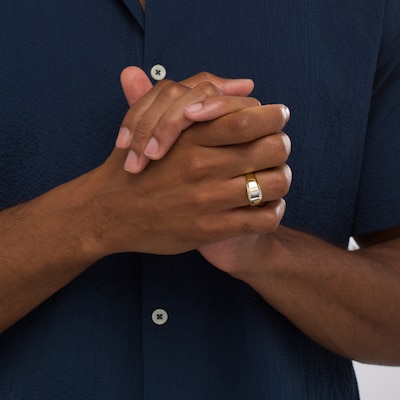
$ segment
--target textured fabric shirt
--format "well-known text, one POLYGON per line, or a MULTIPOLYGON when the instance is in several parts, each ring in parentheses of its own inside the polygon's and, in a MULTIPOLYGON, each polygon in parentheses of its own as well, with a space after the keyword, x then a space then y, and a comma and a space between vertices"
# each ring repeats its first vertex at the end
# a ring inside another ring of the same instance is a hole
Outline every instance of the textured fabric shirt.
MULTIPOLYGON (((400 225, 400 203, 398 155, 400 151, 399 123, 400 119, 400 2, 393 0, 347 0, 308 2, 257 0, 250 2, 215 1, 147 0, 145 14, 137 0, 83 0, 53 1, 35 0, 0 2, 0 206, 1 210, 36 196, 101 164, 111 151, 127 106, 119 82, 119 73, 126 65, 140 65, 148 74, 156 63, 163 66, 169 79, 179 80, 203 70, 227 77, 248 77, 255 80, 254 96, 264 103, 284 103, 291 108, 291 120, 286 129, 293 142, 289 163, 294 173, 284 224, 311 233, 344 248, 349 237, 400 225)), ((278 399, 287 400, 359 398, 351 362, 329 352, 310 340, 245 284, 213 268, 195 251, 176 256, 129 254, 109 256, 97 263, 0 336, 0 398, 9 400, 172 399, 278 399)))

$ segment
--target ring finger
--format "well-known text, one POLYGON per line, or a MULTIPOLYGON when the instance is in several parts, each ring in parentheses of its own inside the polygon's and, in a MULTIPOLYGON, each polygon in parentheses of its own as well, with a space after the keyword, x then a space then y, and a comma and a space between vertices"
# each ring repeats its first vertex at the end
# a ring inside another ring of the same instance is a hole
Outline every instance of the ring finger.
MULTIPOLYGON (((207 193, 212 193, 213 197, 212 201, 207 201, 210 207, 227 210, 251 206, 247 190, 247 182, 245 174, 222 182, 217 180, 213 185, 212 190, 207 193)), ((261 203, 269 202, 283 198, 288 192, 290 187, 292 176, 290 167, 286 164, 266 170, 255 172, 254 174, 262 193, 261 198, 261 203)))

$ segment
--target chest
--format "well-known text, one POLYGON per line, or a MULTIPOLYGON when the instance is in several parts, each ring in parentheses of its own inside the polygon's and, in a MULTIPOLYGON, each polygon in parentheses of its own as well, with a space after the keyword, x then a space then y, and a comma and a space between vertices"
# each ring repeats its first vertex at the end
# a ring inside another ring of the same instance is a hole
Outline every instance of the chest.
MULTIPOLYGON (((6 111, 0 122, 0 154, 7 181, 2 184, 10 189, 18 179, 25 179, 22 186, 26 192, 6 197, 4 201, 21 201, 87 171, 102 162, 111 150, 121 120, 126 110, 126 105, 119 82, 120 71, 127 65, 140 65, 148 74, 155 64, 163 65, 169 79, 179 80, 203 70, 227 77, 249 77, 255 80, 254 96, 264 103, 285 103, 291 108, 291 120, 286 129, 292 140, 292 153, 289 162, 294 172, 292 189, 288 197, 287 222, 297 221, 301 226, 309 226, 308 215, 322 211, 326 217, 324 224, 332 221, 332 213, 339 213, 339 204, 355 198, 367 120, 370 94, 376 61, 371 55, 379 46, 379 29, 365 29, 377 25, 379 13, 361 14, 359 0, 337 2, 333 5, 326 1, 312 5, 282 0, 278 4, 272 1, 238 2, 231 3, 206 0, 198 2, 147 0, 145 13, 138 1, 72 0, 66 3, 36 2, 22 11, 13 3, 7 4, 7 13, 1 13, 1 23, 7 35, 1 37, 1 47, 9 56, 1 62, 2 75, 0 101, 6 111), (24 157, 27 142, 32 143, 29 157, 24 157), (35 181, 34 175, 47 178, 35 181), (20 175, 21 166, 28 173, 20 175)), ((351 204, 338 221, 351 220, 351 204)))

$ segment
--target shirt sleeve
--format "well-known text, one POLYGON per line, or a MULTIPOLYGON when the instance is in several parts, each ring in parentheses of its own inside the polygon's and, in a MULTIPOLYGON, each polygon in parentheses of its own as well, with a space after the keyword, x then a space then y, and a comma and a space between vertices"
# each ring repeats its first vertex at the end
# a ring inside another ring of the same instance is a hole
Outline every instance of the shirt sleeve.
POLYGON ((400 225, 400 23, 400 3, 396 0, 387 0, 385 19, 383 23, 382 43, 378 59, 373 92, 370 109, 368 128, 365 143, 362 171, 360 178, 358 195, 353 226, 353 235, 357 236, 378 231, 400 225))

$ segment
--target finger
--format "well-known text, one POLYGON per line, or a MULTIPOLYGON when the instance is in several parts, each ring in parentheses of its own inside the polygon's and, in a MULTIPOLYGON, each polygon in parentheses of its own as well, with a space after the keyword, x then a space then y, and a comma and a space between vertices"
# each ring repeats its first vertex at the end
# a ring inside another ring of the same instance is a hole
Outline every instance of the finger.
POLYGON ((222 93, 226 95, 237 96, 247 96, 251 93, 254 88, 254 82, 250 79, 232 79, 219 77, 210 73, 206 72, 201 72, 180 82, 182 84, 188 87, 192 88, 203 82, 209 82, 216 86, 222 93))
POLYGON ((156 85, 132 106, 126 114, 123 120, 115 143, 116 147, 123 149, 130 149, 124 166, 125 170, 134 173, 140 172, 148 164, 149 160, 144 154, 144 149, 160 116, 169 105, 189 89, 172 81, 164 80, 156 85))
POLYGON ((156 85, 138 100, 137 100, 133 106, 129 108, 123 120, 115 142, 116 147, 123 149, 129 148, 132 140, 133 134, 136 124, 148 109, 151 105, 158 94, 163 87, 160 85, 156 85))
POLYGON ((278 228, 286 209, 286 203, 284 199, 278 199, 268 203, 263 207, 244 207, 231 210, 225 212, 219 213, 217 217, 213 215, 203 217, 199 230, 209 233, 206 240, 201 245, 229 239, 235 237, 269 233, 274 231, 278 228))
POLYGON ((212 97, 206 98, 201 102, 192 104, 184 108, 184 114, 187 119, 198 122, 214 120, 224 115, 238 111, 242 109, 261 105, 258 100, 250 97, 228 96, 220 96, 218 97, 212 97))
MULTIPOLYGON (((163 108, 163 113, 154 125, 154 130, 147 133, 152 136, 144 150, 145 155, 152 159, 160 159, 170 148, 179 136, 181 132, 193 123, 184 116, 184 109, 186 105, 200 102, 209 96, 221 95, 221 91, 209 82, 204 82, 191 89, 187 89, 185 85, 186 92, 175 102, 171 101, 171 95, 167 92, 161 92, 159 97, 165 95, 165 100, 169 102, 166 108, 163 108)), ((149 118, 154 118, 149 113, 149 118)), ((146 139, 150 139, 149 135, 146 139)), ((146 127, 146 120, 144 122, 146 127)))
MULTIPOLYGON (((135 105, 135 111, 139 118, 147 108, 151 105, 153 100, 162 88, 164 83, 160 83, 153 88, 151 82, 143 70, 134 66, 129 66, 122 71, 120 78, 122 87, 129 106, 135 105), (138 100, 150 91, 147 97, 141 99, 141 104, 135 104, 138 100)), ((242 96, 247 96, 253 90, 254 84, 252 80, 246 79, 241 79, 231 80, 233 79, 220 78, 214 75, 206 73, 201 73, 182 81, 181 84, 190 87, 197 85, 201 82, 206 82, 207 78, 211 82, 216 82, 222 89, 227 94, 242 96)), ((132 139, 132 130, 130 131, 122 124, 123 129, 119 132, 116 142, 116 146, 120 148, 128 148, 129 144, 132 139)))
POLYGON ((274 104, 248 108, 229 114, 218 119, 205 124, 193 125, 190 131, 190 136, 195 143, 204 146, 222 146, 243 143, 247 143, 262 137, 276 133, 281 131, 289 119, 290 113, 286 106, 274 104))
MULTIPOLYGON (((208 190, 208 193, 212 193, 212 201, 208 200, 208 207, 210 211, 229 210, 247 206, 251 207, 247 192, 247 182, 245 174, 229 180, 216 179, 214 183, 211 183, 212 187, 212 191, 208 190)), ((256 178, 261 189, 262 197, 261 203, 265 203, 281 199, 286 196, 289 191, 292 179, 292 173, 290 168, 286 163, 281 166, 262 171, 255 172, 256 178)), ((208 194, 201 194, 199 196, 204 204, 207 200, 202 197, 209 196, 208 194)), ((198 201, 196 198, 194 202, 198 201)))
POLYGON ((203 121, 217 118, 223 115, 235 112, 244 108, 259 106, 258 100, 249 97, 225 96, 215 95, 217 89, 208 83, 202 83, 193 89, 171 106, 160 118, 154 130, 152 137, 145 150, 145 155, 152 159, 161 159, 169 150, 183 131, 193 124, 196 119, 203 121), (187 103, 192 105, 186 108, 187 103), (188 114, 192 118, 187 118, 188 114))
MULTIPOLYGON (((203 82, 210 82, 220 89, 223 94, 234 96, 248 96, 254 88, 254 82, 250 79, 232 79, 219 77, 210 73, 202 72, 186 79, 180 82, 183 85, 192 88, 203 82)), ((131 106, 142 96, 150 90, 153 86, 150 80, 144 71, 138 67, 134 66, 127 66, 121 73, 120 79, 123 90, 129 106, 131 106)))
POLYGON ((284 199, 278 199, 268 203, 263 207, 245 207, 237 209, 232 212, 230 217, 231 223, 235 229, 235 233, 231 232, 232 236, 240 236, 269 233, 273 232, 278 228, 286 210, 286 203, 284 199))
MULTIPOLYGON (((281 199, 289 193, 292 180, 292 172, 290 168, 286 163, 277 167, 262 171, 255 172, 254 175, 260 187, 262 195, 261 203, 265 204, 267 202, 281 199)), ((235 193, 239 206, 251 206, 247 191, 247 179, 245 174, 233 180, 233 184, 235 185, 235 193)))
MULTIPOLYGON (((291 142, 289 137, 284 131, 258 139, 248 144, 244 144, 226 147, 226 161, 221 156, 220 163, 226 162, 226 173, 232 176, 235 172, 237 176, 256 171, 268 170, 272 168, 278 167, 286 163, 289 157, 291 149, 291 142), (228 160, 230 160, 230 166, 228 160)), ((221 165, 221 171, 224 167, 221 165)))
POLYGON ((283 132, 263 137, 249 143, 219 147, 212 147, 202 148, 206 151, 201 152, 191 153, 188 161, 183 164, 181 170, 184 175, 183 179, 191 183, 195 183, 200 182, 214 174, 229 180, 254 171, 261 171, 277 167, 286 163, 290 153, 291 145, 289 137, 283 132))
MULTIPOLYGON (((164 80, 153 87, 147 92, 130 107, 125 116, 123 122, 122 120, 121 128, 129 128, 119 132, 116 142, 116 146, 120 148, 129 148, 133 137, 133 133, 135 129, 137 124, 153 104, 155 100, 164 89, 168 86, 172 84, 172 81, 164 80)), ((154 112, 161 114, 166 107, 164 109, 154 110, 154 112)), ((185 87, 181 85, 182 89, 185 87)), ((190 89, 184 89, 187 91, 190 89)))
POLYGON ((143 70, 138 67, 133 66, 129 66, 124 69, 121 73, 120 78, 121 85, 125 96, 129 106, 132 106, 135 102, 149 91, 153 86, 150 80, 147 76, 143 70))
POLYGON ((149 157, 145 153, 145 149, 160 118, 167 109, 186 93, 191 89, 175 82, 165 80, 157 85, 157 94, 151 98, 151 105, 149 102, 143 103, 143 110, 139 112, 133 110, 129 110, 124 119, 122 125, 129 133, 129 139, 124 144, 129 143, 128 147, 130 148, 126 162, 124 166, 125 170, 132 173, 137 173, 143 170, 149 161, 149 157))
MULTIPOLYGON (((184 124, 181 129, 175 129, 176 135, 169 136, 169 140, 164 144, 161 138, 161 148, 157 139, 157 135, 149 142, 155 124, 164 109, 160 105, 162 101, 154 102, 158 96, 163 97, 165 82, 160 83, 154 88, 150 90, 151 84, 144 72, 140 69, 136 67, 128 67, 121 73, 121 82, 129 104, 135 104, 135 109, 128 111, 127 115, 122 124, 116 140, 116 146, 120 148, 131 148, 125 164, 125 169, 130 172, 134 173, 141 172, 149 162, 149 158, 158 159, 162 157, 171 147, 182 130, 189 126, 188 119, 184 118, 184 124), (149 118, 145 118, 146 112, 151 106, 153 110, 152 114, 148 114, 149 118), (146 93, 139 101, 137 98, 146 93), (131 89, 136 85, 136 89, 131 89)), ((204 86, 213 87, 220 95, 221 91, 211 84, 207 79, 214 81, 223 88, 224 92, 240 95, 246 95, 252 91, 254 84, 251 80, 245 79, 234 80, 217 77, 211 74, 201 73, 182 82, 188 85, 193 85, 197 82, 202 82, 199 87, 204 86)), ((194 97, 193 101, 200 101, 204 98, 201 96, 198 98, 194 97)), ((166 125, 171 128, 176 125, 169 123, 166 125)), ((174 98, 170 96, 169 101, 172 102, 174 98)), ((167 137, 164 133, 162 137, 167 137)))

